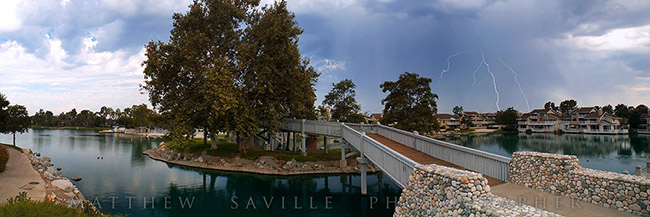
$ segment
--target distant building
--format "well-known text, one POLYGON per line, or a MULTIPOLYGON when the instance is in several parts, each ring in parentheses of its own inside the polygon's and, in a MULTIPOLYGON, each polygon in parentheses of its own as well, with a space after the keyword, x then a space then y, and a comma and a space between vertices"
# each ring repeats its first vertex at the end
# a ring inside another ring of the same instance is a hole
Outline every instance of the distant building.
POLYGON ((439 121, 441 128, 450 129, 455 129, 460 127, 461 123, 460 124, 460 119, 458 116, 449 114, 437 114, 433 116, 439 121))
POLYGON ((372 114, 371 114, 369 119, 368 120, 369 122, 373 122, 377 121, 378 122, 383 116, 383 114, 381 113, 374 113, 372 114))
POLYGON ((641 123, 640 128, 637 133, 650 134, 650 114, 642 114, 641 117, 641 123))
POLYGON ((621 125, 621 118, 615 116, 598 110, 594 107, 582 107, 568 113, 566 115, 552 109, 536 109, 528 113, 522 114, 518 120, 518 128, 520 132, 532 131, 533 132, 555 132, 559 131, 571 133, 604 134, 623 134, 627 133, 627 129, 623 129, 621 125))
POLYGON ((480 128, 484 128, 491 127, 496 125, 496 113, 479 113, 475 111, 471 111, 473 112, 464 112, 463 115, 470 118, 470 119, 475 126, 476 127, 480 128))

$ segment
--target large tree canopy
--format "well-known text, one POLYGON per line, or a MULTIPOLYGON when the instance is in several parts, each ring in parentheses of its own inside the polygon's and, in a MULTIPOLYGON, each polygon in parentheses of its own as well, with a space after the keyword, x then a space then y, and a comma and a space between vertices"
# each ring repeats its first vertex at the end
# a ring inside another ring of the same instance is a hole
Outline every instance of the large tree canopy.
POLYGON ((6 109, 7 107, 10 103, 2 93, 0 93, 0 133, 3 132, 3 128, 6 124, 8 118, 8 114, 6 109))
POLYGON ((27 109, 21 105, 12 105, 7 107, 8 118, 5 122, 5 127, 3 127, 3 133, 9 133, 13 134, 13 145, 16 145, 15 141, 15 137, 16 133, 22 133, 27 132, 31 122, 27 109))
POLYGON ((284 1, 277 2, 272 6, 255 9, 259 0, 198 0, 193 3, 186 14, 173 14, 174 23, 169 42, 150 42, 146 47, 147 60, 143 63, 145 78, 144 90, 148 91, 152 105, 159 110, 168 124, 171 139, 182 143, 191 136, 195 128, 204 128, 212 139, 212 148, 216 148, 215 134, 219 132, 231 132, 236 135, 241 151, 245 151, 243 142, 258 132, 258 123, 267 123, 272 130, 278 127, 280 119, 290 117, 315 119, 314 106, 315 96, 313 87, 318 76, 315 70, 308 66, 309 61, 301 57, 297 46, 298 36, 303 32, 297 25, 294 14, 288 11, 284 1))
POLYGON ((331 116, 333 120, 344 122, 360 123, 366 121, 362 113, 361 115, 361 106, 357 102, 355 98, 356 94, 355 89, 356 85, 349 79, 345 79, 337 83, 332 83, 333 88, 325 97, 322 104, 327 105, 332 107, 331 112, 331 116))
POLYGON ((383 111, 384 115, 381 122, 404 130, 411 131, 416 130, 422 133, 428 133, 434 130, 434 116, 437 111, 437 107, 436 100, 438 96, 431 92, 430 84, 432 80, 429 78, 420 77, 419 74, 406 72, 400 75, 399 79, 395 82, 387 81, 380 85, 383 92, 389 92, 385 99, 381 100, 385 107, 383 111))
POLYGON ((519 116, 519 112, 512 107, 510 107, 505 110, 499 111, 497 111, 496 116, 496 120, 494 121, 498 124, 507 126, 509 130, 516 130, 517 120, 519 116))

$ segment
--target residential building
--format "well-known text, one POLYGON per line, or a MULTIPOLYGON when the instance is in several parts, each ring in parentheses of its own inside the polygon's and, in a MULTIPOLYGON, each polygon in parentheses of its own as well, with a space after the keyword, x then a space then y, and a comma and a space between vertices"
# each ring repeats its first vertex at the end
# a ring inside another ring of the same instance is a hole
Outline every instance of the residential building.
POLYGON ((458 116, 449 114, 437 114, 433 116, 439 121, 441 128, 448 129, 455 129, 460 127, 461 123, 460 124, 460 119, 458 116))
POLYGON ((621 123, 621 118, 615 116, 598 110, 594 107, 581 107, 567 114, 563 114, 557 111, 550 109, 536 109, 528 113, 522 114, 518 121, 518 128, 520 132, 558 132, 598 134, 623 134, 627 133, 627 129, 623 129, 621 123))
POLYGON ((474 125, 474 127, 480 128, 484 128, 491 127, 495 125, 496 125, 496 113, 479 113, 475 111, 471 111, 473 112, 464 112, 463 115, 469 117, 472 122, 474 125))
POLYGON ((640 128, 638 131, 638 133, 645 134, 650 134, 650 114, 642 114, 641 117, 641 123, 640 128))
POLYGON ((550 109, 536 109, 528 113, 522 114, 518 120, 518 128, 520 132, 525 132, 529 131, 534 132, 554 132, 562 128, 561 123, 560 113, 550 109))
POLYGON ((383 114, 381 113, 375 113, 371 114, 369 119, 367 120, 372 123, 377 122, 383 117, 383 114))

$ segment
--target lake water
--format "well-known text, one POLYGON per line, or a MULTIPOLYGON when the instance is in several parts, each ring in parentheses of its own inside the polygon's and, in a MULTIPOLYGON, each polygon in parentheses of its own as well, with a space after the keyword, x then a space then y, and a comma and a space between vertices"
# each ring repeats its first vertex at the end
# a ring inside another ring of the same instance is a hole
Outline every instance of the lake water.
POLYGON ((576 155, 579 159, 582 166, 588 168, 617 172, 627 171, 634 172, 636 165, 640 165, 645 169, 646 161, 650 161, 650 136, 646 135, 631 136, 627 135, 596 135, 574 134, 518 134, 489 134, 467 135, 446 138, 447 141, 453 143, 509 157, 516 151, 530 151, 576 155))
MULTIPOLYGON (((17 145, 31 149, 51 158, 56 167, 63 167, 61 173, 67 177, 80 176, 84 179, 76 184, 88 200, 100 204, 105 213, 123 213, 135 216, 371 216, 392 216, 395 202, 401 191, 397 185, 381 173, 368 175, 368 197, 361 197, 360 192, 360 175, 343 175, 275 176, 213 171, 176 166, 153 160, 141 153, 146 150, 157 146, 161 139, 112 134, 99 134, 94 131, 72 130, 29 130, 31 132, 17 135, 17 145)), ((12 140, 11 135, 0 134, 0 142, 10 144, 12 140)))

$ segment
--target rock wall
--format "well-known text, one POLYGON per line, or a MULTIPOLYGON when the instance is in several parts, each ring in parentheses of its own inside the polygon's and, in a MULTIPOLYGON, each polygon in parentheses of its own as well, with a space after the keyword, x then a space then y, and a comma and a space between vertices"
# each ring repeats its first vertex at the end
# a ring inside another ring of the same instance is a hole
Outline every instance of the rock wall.
POLYGON ((409 179, 407 186, 403 191, 397 204, 394 216, 398 217, 407 216, 560 216, 553 213, 515 202, 492 194, 486 178, 480 174, 448 167, 435 165, 424 165, 416 167, 409 179))
POLYGON ((564 155, 533 152, 515 152, 512 157, 510 168, 509 182, 523 185, 527 187, 573 198, 577 198, 589 202, 624 211, 630 212, 639 215, 650 216, 650 198, 650 179, 640 176, 630 175, 584 168, 581 167, 577 157, 572 155, 564 155))

